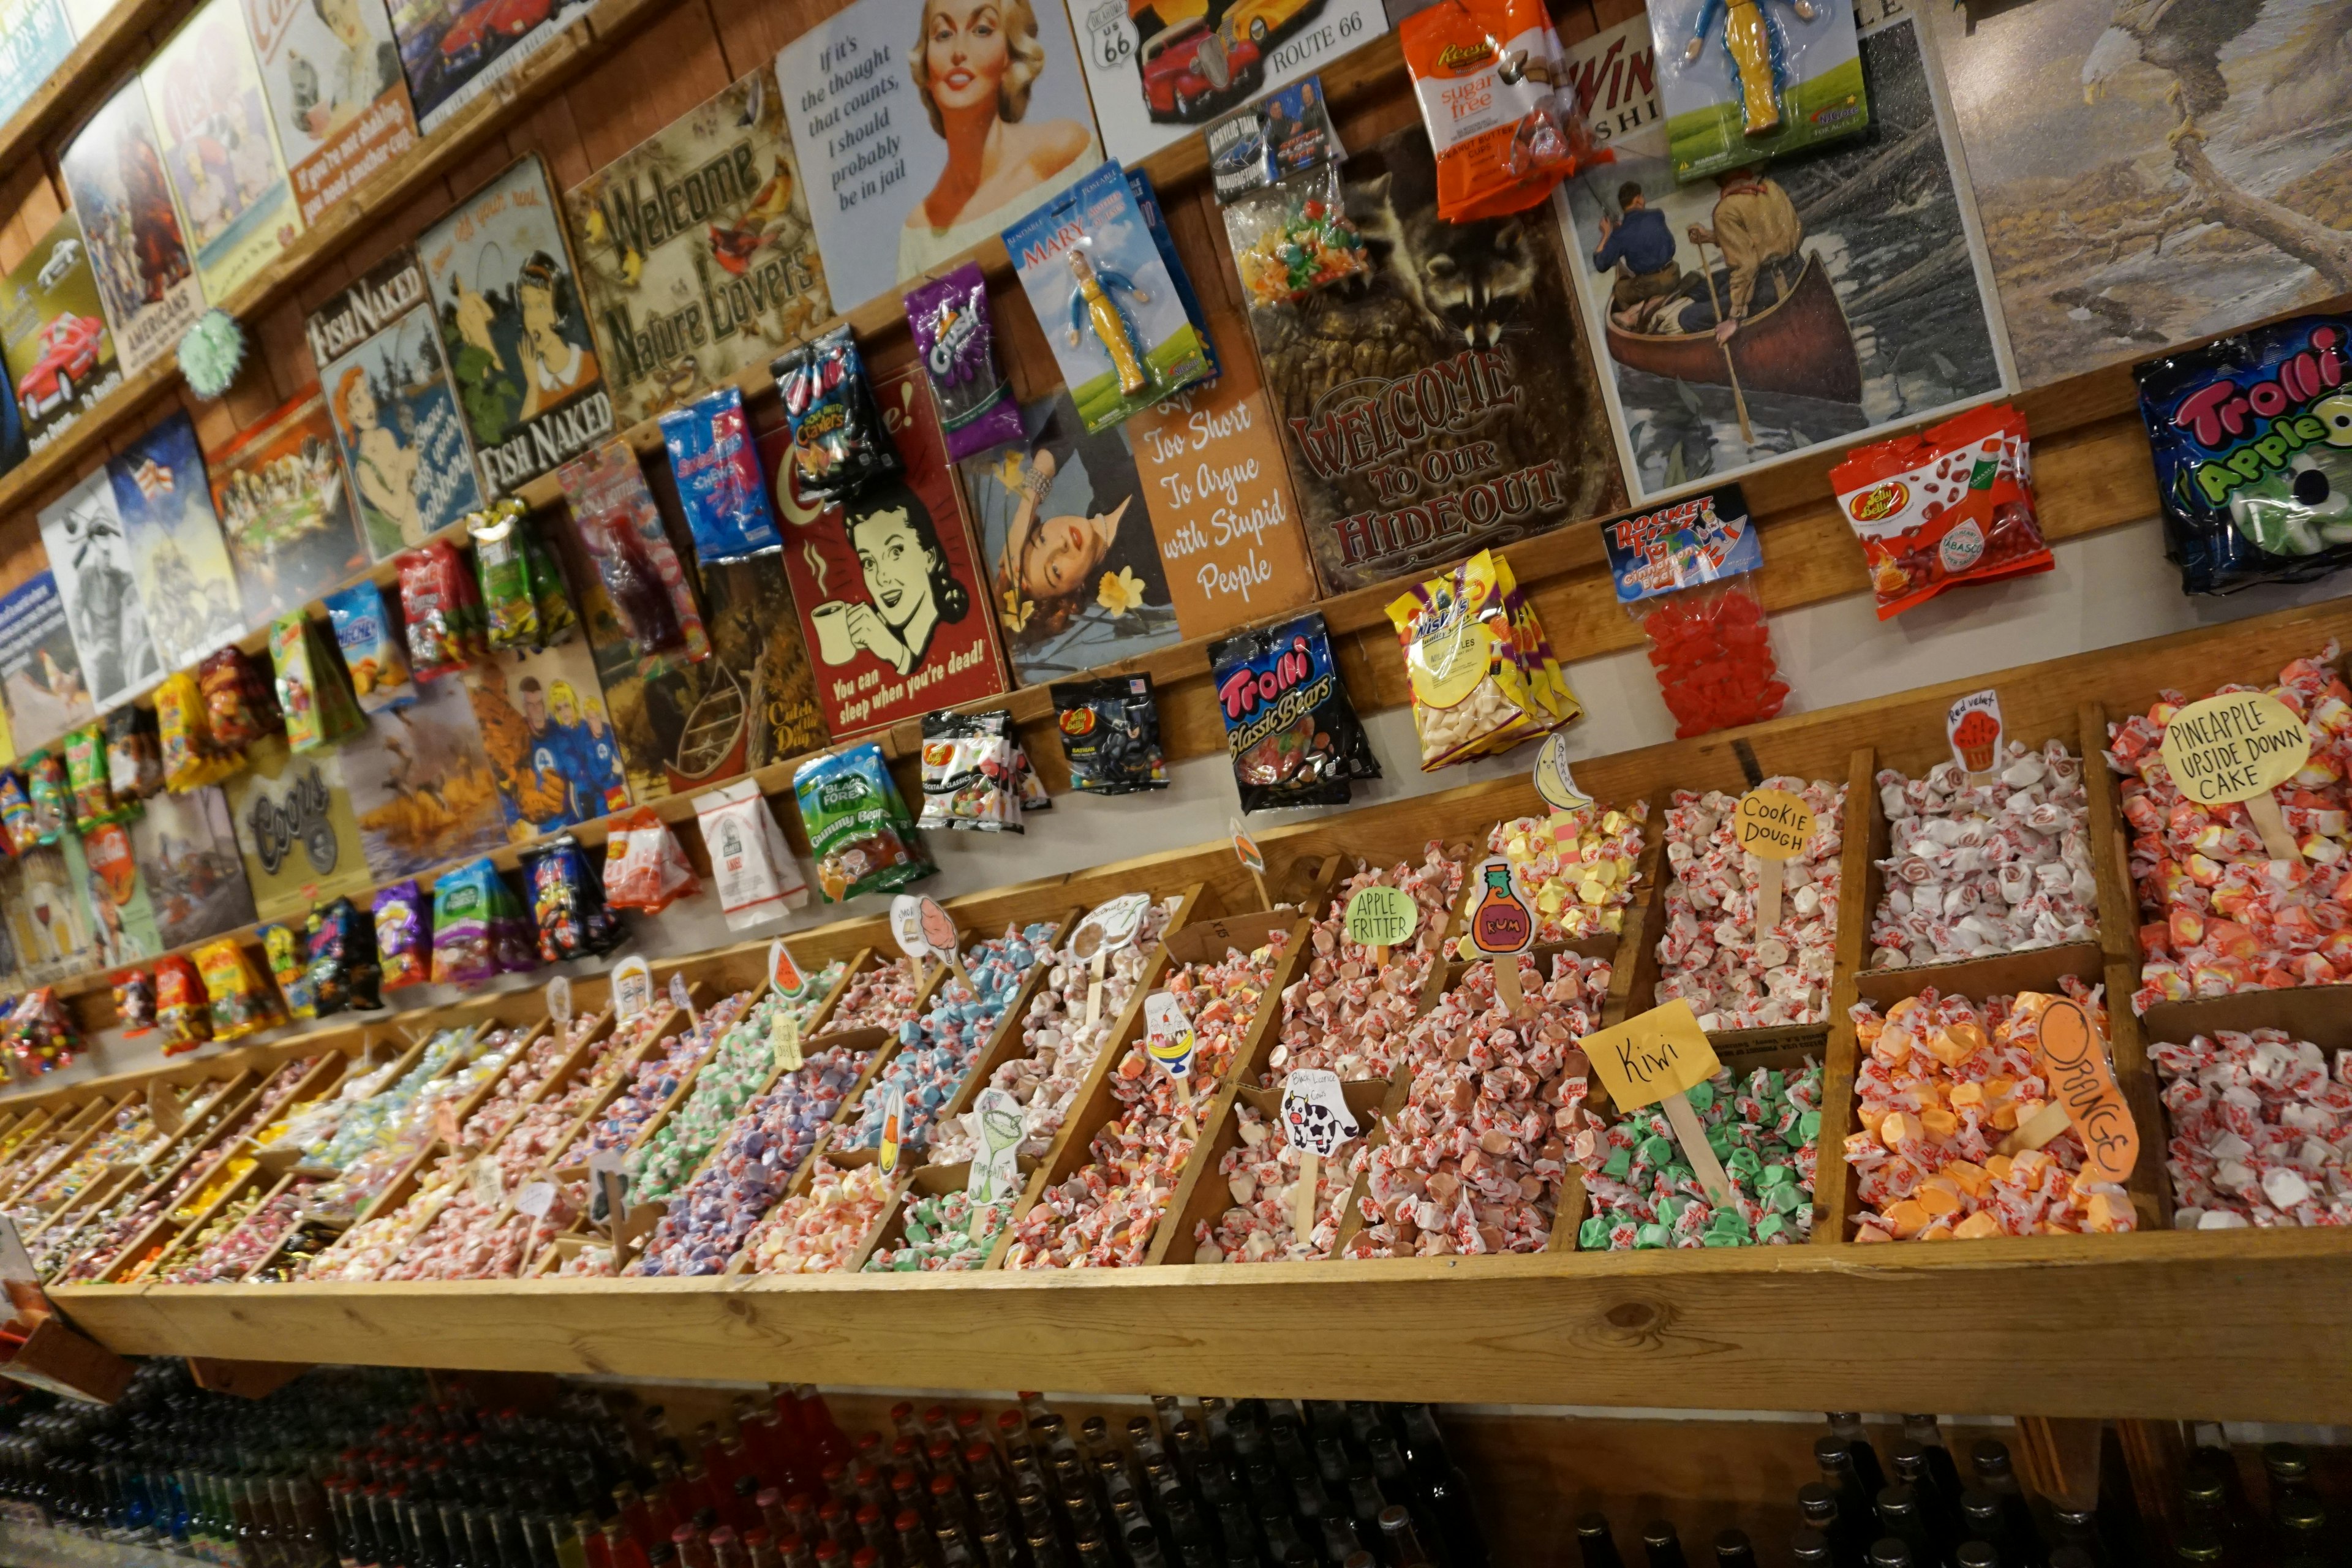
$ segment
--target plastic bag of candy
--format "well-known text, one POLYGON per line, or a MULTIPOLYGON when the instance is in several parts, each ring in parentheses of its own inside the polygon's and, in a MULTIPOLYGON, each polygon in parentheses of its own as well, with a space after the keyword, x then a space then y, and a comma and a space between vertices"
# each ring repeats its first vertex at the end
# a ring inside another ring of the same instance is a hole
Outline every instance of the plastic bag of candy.
POLYGON ((192 955, 209 1002, 212 1038, 223 1044, 285 1022, 270 986, 255 969, 240 942, 233 937, 223 937, 199 946, 192 955))
POLYGON ((490 863, 483 863, 488 867, 487 885, 489 897, 489 933, 492 957, 501 973, 526 973, 541 966, 532 916, 504 875, 490 863))
POLYGON ((2179 566, 2186 593, 2221 594, 2261 582, 2311 582, 2352 563, 2352 316, 2304 316, 2137 366, 2142 412, 2152 445, 2166 526, 2168 557, 2179 566))
POLYGON ((265 956, 282 997, 286 1012, 294 1020, 309 1020, 319 1016, 307 959, 307 944, 302 934, 284 923, 271 922, 258 928, 265 956))
POLYGON ((1539 643, 1504 564, 1491 551, 1481 551, 1453 570, 1418 584, 1386 607, 1404 655, 1424 772, 1509 750, 1525 740, 1559 727, 1565 719, 1543 657, 1549 642, 1539 643))
POLYGON ((709 641, 690 589, 632 447, 624 440, 607 441, 560 468, 557 475, 582 542, 594 561, 608 598, 636 653, 642 656, 674 648, 694 662, 709 658, 709 641))
POLYGON ((810 498, 841 500, 877 479, 900 471, 902 464, 870 394, 861 357, 850 328, 845 325, 790 349, 771 364, 793 435, 791 455, 799 490, 810 498))
POLYGON ((412 878, 379 889, 373 898, 372 913, 383 988, 392 990, 425 983, 432 977, 428 912, 417 883, 412 878))
POLYGON ((813 758, 799 768, 793 780, 796 802, 817 868, 816 885, 824 901, 836 903, 868 892, 893 891, 936 872, 915 834, 915 823, 889 773, 879 746, 870 742, 836 753, 813 758))
POLYGON ((268 647, 275 676, 275 694, 285 722, 289 750, 300 753, 340 742, 363 729, 366 720, 357 706, 341 657, 328 648, 319 628, 299 610, 278 618, 268 627, 268 647))
POLYGON ((347 1010, 366 1011, 382 1007, 382 972, 377 960, 373 921, 361 914, 349 898, 337 898, 311 912, 307 929, 308 977, 318 1016, 326 1016, 347 1010))
POLYGON ((147 799, 164 789, 164 775, 156 712, 128 702, 105 717, 103 724, 106 744, 106 763, 109 786, 118 803, 147 799))
POLYGON ((491 978, 500 972, 492 943, 494 866, 486 858, 467 862, 443 874, 435 881, 432 895, 431 980, 436 984, 469 984, 491 978))
POLYGON ((1830 473, 1841 507, 1862 542, 1882 621, 1954 587, 2052 570, 2055 563, 2039 530, 2031 487, 2031 450, 2023 416, 2008 405, 1988 405, 1918 434, 1856 449, 1830 473))
POLYGON ((1001 710, 981 714, 934 712, 922 720, 921 776, 922 805, 918 826, 924 829, 951 828, 992 832, 1025 832, 1009 712, 1001 710))
POLYGON ((163 1037, 166 1056, 191 1051, 212 1038, 211 1001, 196 966, 185 956, 173 954, 158 959, 155 970, 156 1021, 163 1037))
POLYGON ((740 390, 731 384, 685 407, 664 412, 658 418, 697 557, 705 564, 719 564, 779 552, 784 547, 767 495, 764 478, 748 434, 740 390))
POLYGON ((605 900, 610 908, 657 914, 677 900, 694 896, 700 891, 698 879, 670 828, 649 806, 637 806, 614 818, 608 834, 604 884, 605 900))
POLYGON ((541 631, 521 533, 526 508, 512 497, 484 512, 472 514, 465 521, 474 543, 478 591, 482 605, 488 648, 494 651, 530 649, 541 646, 541 631))
POLYGON ((215 754, 233 755, 240 766, 245 750, 266 736, 283 732, 286 725, 278 706, 270 672, 232 645, 205 657, 198 668, 198 682, 203 697, 210 747, 215 754))
POLYGON ((1399 23, 1400 40, 1435 157, 1438 216, 1454 224, 1519 212, 1540 204, 1561 180, 1614 159, 1614 153, 1595 143, 1543 0, 1437 0, 1399 23))
POLYGON ((1354 780, 1379 778, 1380 769, 1336 667, 1322 615, 1312 612, 1276 626, 1241 633, 1211 646, 1209 652, 1232 764, 1244 813, 1299 805, 1347 804, 1354 780))
POLYGON ((755 781, 746 779, 700 796, 697 802, 698 824, 710 861, 714 888, 731 931, 756 927, 807 902, 807 883, 773 814, 755 781))
POLYGON ((404 552, 394 559, 413 679, 426 682, 457 670, 485 655, 483 614, 474 576, 456 547, 446 540, 436 540, 418 549, 404 552))
POLYGON ((135 805, 130 803, 118 804, 110 789, 106 763, 106 750, 100 725, 92 724, 69 731, 64 739, 66 766, 75 826, 85 834, 101 825, 135 815, 135 805))
POLYGON ((1310 77, 1213 122, 1205 132, 1215 192, 1240 279, 1253 309, 1298 303, 1316 292, 1369 270, 1363 237, 1345 215, 1339 167, 1345 154, 1328 117, 1318 78, 1310 77))
POLYGON ((372 714, 414 703, 417 695, 397 626, 388 610, 379 585, 368 579, 325 598, 334 636, 360 708, 372 714))
POLYGON ((21 854, 37 845, 33 812, 24 776, 16 768, 0 769, 0 834, 5 834, 7 850, 12 854, 21 854))
POLYGON ((72 795, 64 760, 54 749, 45 749, 33 754, 25 761, 26 788, 31 808, 31 826, 34 843, 53 844, 72 826, 72 795))
POLYGON ((1738 487, 1729 486, 1601 524, 1601 537, 1618 599, 1650 639, 1649 658, 1681 739, 1765 721, 1779 715, 1790 689, 1779 676, 1762 607, 1753 589, 1753 574, 1762 567, 1760 540, 1738 487))
POLYGON ((83 1041, 67 1009, 51 986, 41 986, 25 994, 8 1012, 5 1042, 19 1071, 26 1077, 38 1076, 70 1066, 80 1055, 83 1041))
POLYGON ((153 973, 135 968, 115 976, 110 992, 124 1037, 136 1038, 153 1032, 157 1026, 155 984, 153 973))
POLYGON ((156 712, 166 787, 174 793, 186 793, 230 777, 241 764, 241 754, 220 748, 212 737, 209 710, 195 676, 181 670, 164 679, 155 689, 156 712))
POLYGON ((619 919, 607 907, 601 879, 592 874, 587 858, 575 838, 566 833, 541 847, 523 853, 521 862, 530 902, 540 959, 550 963, 598 955, 613 951, 625 937, 619 919))
POLYGON ((1151 679, 1147 674, 1052 684, 1049 690, 1056 710, 1057 727, 1073 786, 1088 794, 1118 795, 1169 786, 1151 679))
POLYGON ((941 277, 917 284, 904 298, 911 336, 932 394, 948 457, 952 462, 1024 437, 1018 404, 994 353, 985 274, 976 262, 966 262, 941 277))

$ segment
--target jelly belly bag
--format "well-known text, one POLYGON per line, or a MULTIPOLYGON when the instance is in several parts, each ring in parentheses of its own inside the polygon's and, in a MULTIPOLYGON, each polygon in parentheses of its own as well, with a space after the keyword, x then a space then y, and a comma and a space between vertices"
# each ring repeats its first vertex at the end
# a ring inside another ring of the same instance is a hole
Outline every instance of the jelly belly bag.
POLYGON ((2009 405, 1987 405, 1923 432, 1854 449, 1830 475, 1841 509, 1862 542, 1882 621, 1954 587, 2052 570, 2055 563, 2039 529, 2032 487, 2031 447, 2023 415, 2009 405))

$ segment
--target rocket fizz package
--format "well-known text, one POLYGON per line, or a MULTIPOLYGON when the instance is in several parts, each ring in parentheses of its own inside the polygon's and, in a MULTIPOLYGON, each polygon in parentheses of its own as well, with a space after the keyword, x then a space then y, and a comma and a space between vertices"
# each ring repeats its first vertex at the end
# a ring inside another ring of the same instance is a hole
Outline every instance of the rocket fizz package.
POLYGON ((1841 506, 1861 541, 1883 621, 1954 587, 2052 570, 2055 562, 2039 530, 2031 485, 2031 448, 2023 415, 2009 405, 1987 405, 1923 432, 1853 450, 1830 475, 1841 506))
POLYGON ((1654 0, 1648 7, 1659 92, 1675 177, 1685 183, 1859 133, 1871 123, 1853 6, 1823 0, 1654 0))
POLYGON ((128 1038, 142 1037, 154 1031, 157 1026, 154 976, 151 972, 133 969, 118 975, 111 984, 111 994, 122 1034, 128 1038))
POLYGON ((2224 594, 2256 583, 2315 581, 2352 563, 2352 318, 2305 316, 2137 366, 2141 409, 2151 440, 2166 526, 2168 557, 2179 566, 2188 594, 2224 594))
POLYGON ((967 262, 940 278, 919 284, 906 295, 904 304, 912 339, 933 397, 948 459, 953 463, 1024 437, 1017 401, 995 355, 985 276, 976 262, 967 262))
POLYGON ((318 1016, 310 979, 305 938, 292 928, 281 923, 269 923, 259 928, 265 955, 289 1018, 299 1021, 311 1020, 318 1016))
POLYGON ((705 565, 725 564, 782 551, 782 543, 757 456, 749 436, 740 388, 730 384, 686 407, 662 413, 659 423, 698 559, 705 565))
POLYGON ((211 1003, 196 966, 186 957, 174 954, 157 960, 155 971, 155 1007, 157 1025, 163 1035, 165 1055, 183 1054, 211 1039, 211 1003))
POLYGON ((476 584, 487 645, 494 652, 540 649, 565 642, 578 627, 556 561, 539 538, 520 499, 510 498, 467 519, 469 535, 475 542, 476 584))
POLYGON ((845 325, 788 351, 771 364, 793 436, 792 457, 801 494, 817 500, 842 500, 875 479, 900 471, 902 465, 871 394, 862 360, 850 328, 845 325))
POLYGON ((1768 720, 1779 715, 1790 689, 1779 675, 1753 574, 1762 568, 1760 540, 1738 488, 1728 487, 1602 524, 1601 534, 1617 596, 1651 641, 1649 658, 1681 739, 1768 720))
POLYGON ((355 701, 365 713, 378 713, 415 702, 417 695, 398 628, 388 611, 380 587, 371 580, 362 580, 324 600, 337 645, 350 677, 355 701))
POLYGON ((1056 710, 1057 726, 1073 787, 1087 793, 1118 795, 1169 787, 1151 680, 1148 674, 1052 684, 1049 690, 1056 710))
POLYGON ((755 781, 744 779, 698 799, 698 820, 711 863, 713 885, 730 930, 751 930, 806 903, 807 884, 772 810, 755 781))
POLYGON ((1543 0, 1438 0, 1399 23, 1399 37, 1436 162, 1438 216, 1456 223, 1517 213, 1540 204, 1561 180, 1613 159, 1613 153, 1594 144, 1543 0))
POLYGON ((1580 717, 1582 709, 1566 684, 1546 635, 1518 591, 1507 560, 1483 550, 1447 574, 1427 580, 1391 603, 1387 609, 1402 646, 1412 696, 1412 711, 1425 771, 1504 752, 1580 717))
POLYGON ((1297 303, 1317 290, 1364 273, 1369 266, 1362 237, 1345 215, 1338 166, 1345 154, 1328 120, 1318 77, 1311 77, 1213 122, 1205 133, 1216 195, 1240 279, 1254 308, 1297 303))
POLYGON ((1380 768, 1338 672, 1322 615, 1310 613, 1274 627, 1241 633, 1211 646, 1209 652, 1243 811, 1349 803, 1353 780, 1380 778, 1380 768))
POLYGON ((346 898, 338 898, 310 913, 306 933, 307 978, 317 1014, 323 1017, 347 1010, 368 1011, 382 1007, 382 971, 377 958, 373 921, 346 898))
POLYGON ((1049 808, 1052 802, 1035 778, 1024 750, 1013 731, 1010 712, 1001 710, 981 714, 935 713, 924 717, 921 763, 923 802, 919 827, 1024 833, 1024 811, 1049 808))
POLYGON ((794 775, 795 799, 816 862, 818 891, 825 902, 837 903, 866 893, 893 891, 937 872, 916 836, 916 824, 888 772, 878 744, 869 742, 805 762, 794 775))
POLYGON ((586 855, 574 837, 566 833, 546 846, 523 854, 522 866, 541 959, 550 963, 604 954, 617 947, 625 936, 618 918, 607 906, 602 880, 593 873, 586 855))
POLYGON ((299 610, 278 618, 268 628, 268 647, 275 673, 275 692, 284 719, 289 750, 299 753, 338 743, 364 730, 367 721, 357 706, 341 655, 327 647, 324 634, 299 610))
POLYGON ((604 899, 612 910, 626 909, 657 914, 677 900, 696 895, 700 885, 670 828, 650 807, 640 805, 614 818, 608 833, 604 883, 604 899))
POLYGON ((411 878, 377 890, 373 898, 372 914, 382 985, 386 991, 423 984, 431 978, 431 950, 427 921, 428 910, 416 881, 411 878))
POLYGON ((105 743, 100 724, 93 723, 68 732, 63 742, 68 791, 74 826, 83 834, 107 823, 126 820, 139 812, 135 802, 117 802, 109 783, 105 743))
POLYGON ((691 663, 709 658, 711 645, 683 569, 669 541, 633 448, 625 440, 606 441, 557 471, 582 543, 593 560, 609 599, 638 657, 675 650, 691 663))
POLYGON ((208 1000, 212 1039, 225 1043, 286 1022, 270 985, 255 968, 241 944, 234 938, 224 937, 196 948, 192 956, 208 1000))
POLYGON ((454 546, 446 541, 435 541, 419 549, 404 552, 396 558, 400 597, 405 619, 405 637, 415 679, 428 682, 485 658, 483 614, 475 579, 454 546))
POLYGON ((164 789, 164 776, 157 717, 153 710, 129 703, 109 714, 103 722, 106 744, 106 764, 110 788, 119 802, 148 799, 164 789))

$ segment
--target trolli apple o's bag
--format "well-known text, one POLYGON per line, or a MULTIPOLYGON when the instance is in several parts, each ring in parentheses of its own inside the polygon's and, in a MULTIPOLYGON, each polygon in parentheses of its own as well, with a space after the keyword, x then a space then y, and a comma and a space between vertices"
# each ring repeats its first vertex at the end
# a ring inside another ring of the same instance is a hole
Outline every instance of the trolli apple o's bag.
POLYGON ((1439 216, 1457 223, 1521 212, 1540 203, 1561 180, 1614 158, 1613 152, 1595 146, 1542 0, 1439 0, 1399 25, 1401 41, 1435 157, 1439 216))

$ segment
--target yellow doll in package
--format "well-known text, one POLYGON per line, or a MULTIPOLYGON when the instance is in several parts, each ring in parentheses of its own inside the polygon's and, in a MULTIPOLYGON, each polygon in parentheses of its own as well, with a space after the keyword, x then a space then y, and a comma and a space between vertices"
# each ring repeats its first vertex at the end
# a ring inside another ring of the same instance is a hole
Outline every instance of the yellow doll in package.
POLYGON ((1387 606, 1404 655, 1424 771, 1503 752, 1580 717, 1581 708, 1566 684, 1544 632, 1519 593, 1506 561, 1484 550, 1448 574, 1424 581, 1387 606))

